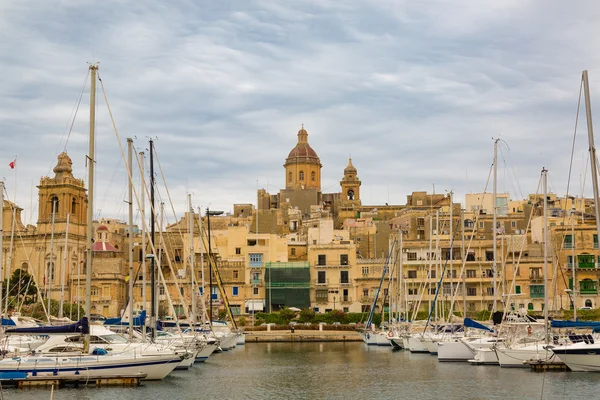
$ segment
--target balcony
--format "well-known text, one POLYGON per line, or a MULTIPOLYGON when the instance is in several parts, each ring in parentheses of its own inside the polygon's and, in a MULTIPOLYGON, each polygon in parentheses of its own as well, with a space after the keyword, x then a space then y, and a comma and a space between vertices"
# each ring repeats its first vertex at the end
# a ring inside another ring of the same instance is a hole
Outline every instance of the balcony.
POLYGON ((348 303, 352 303, 352 298, 349 296, 342 296, 342 298, 340 300, 342 304, 348 303))
POLYGON ((262 286, 262 280, 260 279, 251 279, 250 282, 251 285, 254 286, 262 286))
POLYGON ((370 304, 373 303, 374 299, 374 297, 366 296, 362 296, 361 299, 361 303, 366 303, 370 304))
POLYGON ((543 281, 544 279, 544 277, 540 274, 530 274, 529 276, 529 280, 534 282, 543 281))
POLYGON ((320 269, 321 268, 331 269, 340 268, 349 268, 351 267, 347 264, 339 264, 341 263, 333 264, 319 264, 317 261, 314 265, 314 268, 320 269))
POLYGON ((329 279, 325 279, 324 281, 322 280, 313 280, 313 284, 316 286, 328 286, 329 284, 329 279))
POLYGON ((324 304, 329 303, 328 297, 316 297, 315 302, 315 303, 320 304, 324 304))
POLYGON ((252 268, 263 268, 263 262, 261 261, 249 261, 249 267, 252 268))
POLYGON ((346 282, 340 282, 340 286, 345 287, 349 287, 353 284, 352 283, 348 281, 346 282))

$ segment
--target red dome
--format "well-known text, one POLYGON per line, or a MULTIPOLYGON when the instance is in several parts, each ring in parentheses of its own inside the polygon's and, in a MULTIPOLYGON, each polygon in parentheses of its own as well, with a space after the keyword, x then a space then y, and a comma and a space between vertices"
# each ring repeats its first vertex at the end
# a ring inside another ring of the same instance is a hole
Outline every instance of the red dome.
POLYGON ((302 127, 298 132, 298 140, 297 144, 290 152, 286 160, 284 165, 300 163, 320 164, 320 160, 317 154, 308 143, 308 134, 306 130, 302 127))
POLYGON ((109 230, 108 227, 107 227, 104 225, 100 225, 97 229, 97 231, 107 231, 109 230))

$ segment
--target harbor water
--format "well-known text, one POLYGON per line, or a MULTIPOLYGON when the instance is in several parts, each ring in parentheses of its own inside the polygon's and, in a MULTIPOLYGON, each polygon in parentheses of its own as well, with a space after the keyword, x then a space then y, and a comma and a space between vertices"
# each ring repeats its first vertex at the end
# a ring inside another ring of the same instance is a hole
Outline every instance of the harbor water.
MULTIPOLYGON (((426 354, 411 354, 407 351, 394 351, 386 347, 370 347, 356 342, 330 343, 250 343, 227 352, 212 355, 205 364, 196 364, 190 371, 175 371, 163 381, 143 383, 141 387, 107 387, 67 388, 54 391, 54 400, 188 399, 392 399, 563 399, 568 398, 594 399, 600 392, 600 375, 591 373, 554 372, 538 373, 525 369, 503 369, 497 366, 476 366, 465 363, 438 363, 437 357, 426 354)), ((49 388, 29 388, 25 389, 3 388, 4 399, 17 400, 50 399, 49 388)))

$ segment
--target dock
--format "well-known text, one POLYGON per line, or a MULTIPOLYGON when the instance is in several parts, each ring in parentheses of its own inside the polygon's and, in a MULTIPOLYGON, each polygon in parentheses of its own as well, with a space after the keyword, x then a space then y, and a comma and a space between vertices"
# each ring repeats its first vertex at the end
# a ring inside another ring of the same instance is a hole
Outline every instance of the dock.
POLYGON ((251 331, 246 333, 246 343, 282 342, 360 342, 362 340, 358 332, 354 331, 329 331, 307 330, 288 330, 284 331, 280 330, 275 330, 271 331, 251 331))
POLYGON ((524 363, 531 367, 533 371, 537 372, 556 371, 562 372, 563 371, 570 371, 567 365, 563 363, 555 363, 540 361, 528 361, 524 363))
POLYGON ((21 376, 12 378, 8 377, 3 377, 0 381, 3 386, 15 386, 18 388, 37 387, 42 386, 58 388, 88 386, 140 386, 142 380, 148 375, 141 373, 140 374, 122 375, 87 375, 89 376, 79 374, 38 376, 21 377, 21 376))

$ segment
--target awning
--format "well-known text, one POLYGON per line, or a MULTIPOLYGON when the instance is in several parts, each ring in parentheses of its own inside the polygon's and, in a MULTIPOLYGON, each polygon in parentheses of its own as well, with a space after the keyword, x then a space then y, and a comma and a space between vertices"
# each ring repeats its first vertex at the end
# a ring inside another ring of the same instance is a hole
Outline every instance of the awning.
POLYGON ((264 311, 265 307, 265 300, 263 299, 259 299, 255 300, 246 300, 245 302, 245 306, 248 310, 249 311, 264 311))

